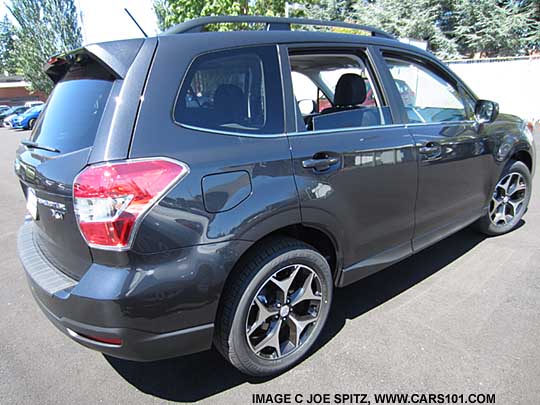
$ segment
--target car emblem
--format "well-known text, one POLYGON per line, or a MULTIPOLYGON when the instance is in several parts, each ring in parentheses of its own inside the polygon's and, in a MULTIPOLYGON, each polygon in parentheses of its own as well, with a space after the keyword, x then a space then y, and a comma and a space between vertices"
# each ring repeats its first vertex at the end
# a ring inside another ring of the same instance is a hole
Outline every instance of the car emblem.
POLYGON ((66 208, 65 204, 40 198, 38 196, 37 201, 38 203, 49 208, 52 216, 55 220, 63 220, 66 212, 66 208))
POLYGON ((52 215, 55 220, 63 220, 64 218, 64 212, 59 211, 59 210, 52 209, 50 210, 52 215))

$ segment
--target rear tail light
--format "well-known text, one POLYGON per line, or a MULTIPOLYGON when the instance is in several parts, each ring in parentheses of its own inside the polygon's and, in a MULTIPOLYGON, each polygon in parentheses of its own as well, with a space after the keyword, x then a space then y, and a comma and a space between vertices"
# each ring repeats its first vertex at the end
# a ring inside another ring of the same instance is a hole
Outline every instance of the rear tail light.
POLYGON ((79 228, 88 245, 95 248, 111 250, 125 250, 130 248, 136 229, 137 224, 142 220, 146 212, 155 204, 178 182, 189 172, 188 166, 183 163, 163 158, 150 158, 152 159, 129 160, 90 166, 84 169, 75 179, 73 188, 74 206, 79 228))

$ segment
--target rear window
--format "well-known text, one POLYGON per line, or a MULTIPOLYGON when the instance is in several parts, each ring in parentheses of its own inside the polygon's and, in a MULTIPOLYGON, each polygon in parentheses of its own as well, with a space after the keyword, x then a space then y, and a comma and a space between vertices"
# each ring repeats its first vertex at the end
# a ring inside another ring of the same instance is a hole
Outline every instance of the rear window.
POLYGON ((67 153, 85 148, 93 145, 97 129, 100 121, 113 84, 114 77, 94 61, 86 61, 72 66, 65 76, 55 87, 42 114, 42 118, 38 123, 32 136, 32 140, 38 144, 58 149, 63 153, 67 153))
POLYGON ((281 90, 281 82, 276 48, 272 46, 247 48, 215 52, 203 55, 195 59, 186 75, 179 93, 174 112, 174 118, 177 123, 204 129, 217 130, 228 132, 256 134, 274 134, 283 132, 284 123, 281 90))

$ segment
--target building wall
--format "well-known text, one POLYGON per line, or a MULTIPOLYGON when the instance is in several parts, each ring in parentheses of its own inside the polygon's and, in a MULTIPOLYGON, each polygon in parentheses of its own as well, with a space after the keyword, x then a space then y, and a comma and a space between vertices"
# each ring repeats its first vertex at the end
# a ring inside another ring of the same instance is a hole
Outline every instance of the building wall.
POLYGON ((0 87, 0 105, 6 104, 7 105, 16 105, 23 104, 27 101, 36 101, 34 100, 46 101, 47 96, 41 92, 37 92, 30 94, 28 90, 24 86, 10 87, 0 87))
POLYGON ((501 112, 513 114, 525 119, 535 121, 540 120, 540 57, 505 58, 483 59, 448 62, 449 67, 459 75, 475 93, 478 97, 498 102, 501 112))

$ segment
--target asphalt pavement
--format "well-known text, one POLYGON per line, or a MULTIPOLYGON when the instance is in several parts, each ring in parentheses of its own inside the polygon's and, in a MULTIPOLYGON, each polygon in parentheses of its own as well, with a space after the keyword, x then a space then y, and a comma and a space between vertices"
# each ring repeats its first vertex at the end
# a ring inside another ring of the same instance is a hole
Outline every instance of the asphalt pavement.
POLYGON ((426 250, 371 277, 336 292, 331 315, 322 340, 313 355, 293 369, 273 379, 254 380, 240 374, 214 351, 153 363, 139 363, 109 358, 78 345, 56 330, 35 304, 16 254, 16 233, 25 213, 25 202, 12 168, 15 149, 28 132, 0 129, 0 387, 0 404, 17 403, 47 404, 52 403, 115 403, 137 404, 170 401, 224 404, 252 404, 254 394, 293 394, 302 393, 306 402, 309 394, 366 393, 373 403, 373 395, 379 393, 496 394, 496 404, 540 404, 540 174, 535 179, 535 191, 522 226, 510 234, 488 239, 467 228, 426 250))

